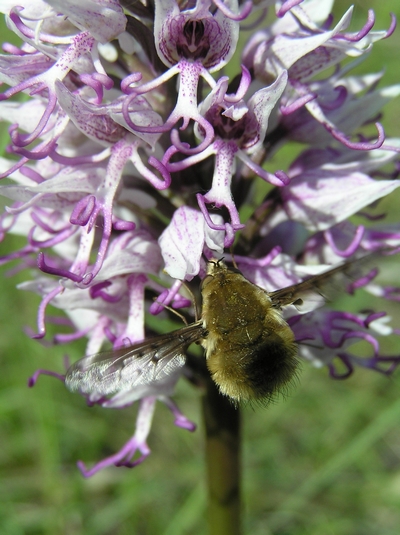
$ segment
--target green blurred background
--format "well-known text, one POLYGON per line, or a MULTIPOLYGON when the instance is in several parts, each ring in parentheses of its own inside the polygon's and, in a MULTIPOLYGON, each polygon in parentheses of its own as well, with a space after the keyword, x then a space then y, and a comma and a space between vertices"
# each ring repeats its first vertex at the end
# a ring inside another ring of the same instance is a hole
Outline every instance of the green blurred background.
MULTIPOLYGON (((133 470, 111 467, 85 481, 75 464, 78 459, 84 460, 88 466, 119 449, 133 432, 136 407, 118 411, 86 407, 83 398, 68 392, 59 381, 42 376, 34 389, 26 388, 27 379, 38 367, 63 371, 62 357, 67 353, 73 361, 84 354, 84 342, 54 348, 29 339, 22 330, 27 326, 35 329, 38 298, 15 289, 16 284, 29 278, 29 272, 7 277, 8 266, 0 268, 0 354, 2 370, 0 379, 0 535, 78 534, 93 535, 202 535, 206 533, 206 504, 203 453, 203 440, 199 394, 181 380, 176 400, 186 415, 199 424, 195 434, 173 427, 171 414, 159 403, 149 443, 153 453, 145 463, 133 470)), ((398 535, 400 528, 400 400, 398 395, 399 371, 390 378, 361 369, 344 382, 329 380, 326 369, 316 370, 304 364, 300 382, 288 398, 265 409, 243 409, 243 492, 245 511, 245 532, 254 535, 398 535)), ((375 72, 385 67, 384 85, 399 83, 400 29, 391 38, 378 43, 359 72, 375 72)), ((351 29, 358 29, 365 23, 367 7, 373 8, 377 16, 376 29, 388 28, 390 9, 400 17, 400 4, 396 1, 360 1, 355 2, 355 13, 351 29)), ((387 106, 383 123, 389 136, 400 135, 398 100, 387 106)), ((21 246, 24 241, 9 237, 0 247, 0 255, 21 246)), ((397 194, 380 206, 395 211, 400 199, 397 194)), ((334 4, 337 18, 348 8, 349 2, 342 0, 334 4)), ((392 304, 390 311, 396 324, 400 325, 399 304, 392 304)), ((285 168, 286 154, 276 156, 275 168, 285 168)), ((390 266, 383 271, 387 281, 395 282, 394 270, 390 266)), ((395 347, 384 346, 385 352, 400 353, 400 343, 395 347)), ((8 127, 1 124, 0 135, 3 140, 8 127)), ((359 303, 354 300, 347 305, 356 311, 359 303)))

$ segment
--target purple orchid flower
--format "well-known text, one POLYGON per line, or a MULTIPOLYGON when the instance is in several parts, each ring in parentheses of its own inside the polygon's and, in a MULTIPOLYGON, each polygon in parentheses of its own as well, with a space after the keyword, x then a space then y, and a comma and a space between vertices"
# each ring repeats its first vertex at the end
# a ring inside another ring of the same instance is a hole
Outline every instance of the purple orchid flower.
POLYGON ((161 133, 171 131, 174 146, 184 153, 202 152, 211 142, 214 135, 213 127, 201 114, 198 109, 197 94, 199 81, 201 77, 213 88, 216 84, 210 73, 220 70, 231 58, 235 50, 238 38, 239 26, 238 21, 243 15, 234 15, 231 10, 237 8, 237 1, 231 0, 225 3, 218 2, 217 7, 225 6, 222 12, 219 8, 214 16, 210 11, 211 1, 198 1, 195 7, 181 12, 176 0, 156 1, 154 28, 155 43, 158 55, 162 62, 169 67, 168 71, 152 81, 138 87, 131 87, 131 83, 137 83, 142 78, 140 73, 131 75, 123 81, 122 87, 129 95, 124 104, 124 116, 128 125, 135 131, 161 133), (164 125, 153 127, 141 127, 132 121, 128 112, 129 103, 139 95, 145 94, 157 88, 175 75, 179 75, 179 90, 176 105, 164 125), (198 124, 205 133, 203 142, 192 150, 181 143, 176 132, 173 128, 181 118, 183 123, 180 129, 185 130, 191 120, 198 124))

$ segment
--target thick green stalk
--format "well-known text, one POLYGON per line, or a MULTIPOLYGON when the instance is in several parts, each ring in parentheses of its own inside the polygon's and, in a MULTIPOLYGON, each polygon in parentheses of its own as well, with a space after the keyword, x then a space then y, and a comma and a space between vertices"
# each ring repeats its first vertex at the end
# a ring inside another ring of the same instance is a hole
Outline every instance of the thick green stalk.
POLYGON ((205 424, 205 442, 207 474, 209 535, 241 535, 240 457, 240 413, 226 397, 220 395, 214 383, 210 379, 203 401, 203 416, 205 424))

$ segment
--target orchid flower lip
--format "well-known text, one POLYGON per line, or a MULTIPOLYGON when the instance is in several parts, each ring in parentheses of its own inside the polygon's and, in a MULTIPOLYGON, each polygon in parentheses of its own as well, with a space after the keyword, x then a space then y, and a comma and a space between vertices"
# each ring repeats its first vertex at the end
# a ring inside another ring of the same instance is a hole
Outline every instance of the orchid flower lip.
POLYGON ((83 277, 62 269, 50 267, 45 261, 43 253, 39 253, 37 260, 38 268, 42 271, 50 274, 54 274, 62 277, 66 277, 76 282, 82 282, 83 277))

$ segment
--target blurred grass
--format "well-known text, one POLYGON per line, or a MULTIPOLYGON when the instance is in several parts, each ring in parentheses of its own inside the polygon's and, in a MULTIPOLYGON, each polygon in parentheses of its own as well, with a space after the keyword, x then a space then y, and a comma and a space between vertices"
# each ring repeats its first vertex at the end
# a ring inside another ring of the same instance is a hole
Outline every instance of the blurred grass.
MULTIPOLYGON (((200 425, 195 434, 173 427, 170 413, 162 405, 158 407, 149 443, 153 453, 144 464, 131 471, 121 468, 110 468, 85 481, 74 464, 80 458, 89 465, 119 449, 133 431, 136 408, 115 411, 85 407, 83 399, 67 392, 59 381, 43 376, 32 390, 26 387, 27 378, 39 367, 62 371, 62 361, 65 351, 74 360, 83 354, 83 343, 70 344, 66 348, 45 346, 28 338, 21 330, 27 325, 34 329, 38 298, 15 289, 16 283, 30 278, 28 273, 20 273, 10 278, 6 277, 9 266, 0 268, 1 301, 0 306, 0 355, 3 372, 0 376, 0 534, 5 535, 133 535, 201 535, 206 534, 204 468, 198 395, 186 384, 180 383, 176 400, 187 415, 200 425)), ((304 365, 301 379, 289 398, 273 405, 266 410, 246 408, 244 412, 244 472, 245 531, 254 535, 398 535, 400 522, 400 399, 398 395, 398 372, 391 379, 362 369, 344 382, 330 381, 325 370, 316 370, 304 365)), ((392 38, 377 44, 364 67, 370 72, 387 66, 386 85, 398 82, 399 29, 392 38)), ((377 29, 388 27, 389 19, 386 10, 395 8, 400 16, 400 7, 394 3, 373 1, 367 4, 377 11, 377 29)), ((388 135, 399 135, 399 100, 388 106, 384 124, 388 135)), ((356 1, 354 29, 365 21, 366 1, 356 1)), ((21 247, 21 238, 10 237, 0 247, 1 254, 21 247)), ((349 4, 346 0, 336 2, 336 14, 342 14, 349 4)))

